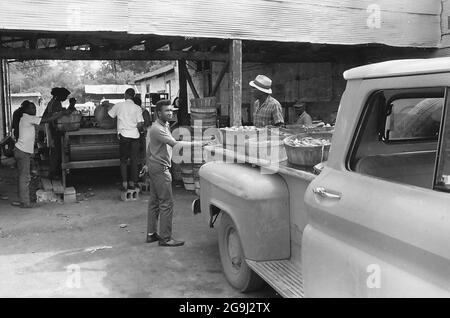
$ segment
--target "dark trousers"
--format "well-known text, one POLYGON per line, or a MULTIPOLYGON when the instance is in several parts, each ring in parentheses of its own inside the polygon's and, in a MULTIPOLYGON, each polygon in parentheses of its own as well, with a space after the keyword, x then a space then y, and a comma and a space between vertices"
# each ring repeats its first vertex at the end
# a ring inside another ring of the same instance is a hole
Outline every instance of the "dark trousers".
POLYGON ((61 177, 62 170, 61 172, 62 152, 61 154, 62 149, 61 138, 62 134, 61 133, 57 131, 52 129, 51 132, 53 140, 53 147, 50 148, 50 175, 54 178, 59 178, 60 175, 61 177))
POLYGON ((18 193, 20 202, 26 205, 30 204, 29 186, 31 178, 30 175, 30 166, 31 154, 24 152, 17 148, 15 148, 14 153, 17 165, 18 171, 18 193))
POLYGON ((169 240, 172 235, 173 199, 172 186, 172 178, 168 167, 164 167, 159 165, 149 166, 150 195, 148 209, 148 224, 147 233, 157 233, 158 221, 159 219, 159 236, 164 240, 169 240))
POLYGON ((122 179, 123 183, 128 181, 128 158, 130 161, 130 173, 131 177, 130 181, 137 183, 138 179, 138 173, 139 151, 140 143, 139 138, 136 139, 124 137, 119 134, 119 141, 120 163, 120 167, 122 179))

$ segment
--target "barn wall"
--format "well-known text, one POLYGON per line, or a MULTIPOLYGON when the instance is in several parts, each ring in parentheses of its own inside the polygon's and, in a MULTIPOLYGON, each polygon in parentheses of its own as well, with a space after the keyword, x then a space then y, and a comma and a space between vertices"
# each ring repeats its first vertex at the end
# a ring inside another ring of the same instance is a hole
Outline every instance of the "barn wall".
MULTIPOLYGON (((251 95, 251 91, 248 83, 252 80, 259 74, 263 74, 272 79, 272 84, 273 96, 281 103, 285 110, 285 120, 290 121, 294 120, 291 107, 296 100, 307 103, 310 108, 310 112, 314 119, 328 121, 330 116, 331 112, 337 110, 341 96, 345 88, 345 81, 341 75, 345 70, 355 66, 354 64, 336 63, 288 63, 254 64, 244 63, 243 68, 243 80, 242 95, 244 111, 243 112, 243 122, 251 121, 253 112, 253 106, 254 100, 251 95)), ((218 101, 221 105, 221 111, 222 115, 228 115, 230 99, 229 76, 225 76, 221 84, 220 89, 217 95, 218 101)), ((222 67, 223 63, 213 63, 213 82, 215 81, 222 67)))

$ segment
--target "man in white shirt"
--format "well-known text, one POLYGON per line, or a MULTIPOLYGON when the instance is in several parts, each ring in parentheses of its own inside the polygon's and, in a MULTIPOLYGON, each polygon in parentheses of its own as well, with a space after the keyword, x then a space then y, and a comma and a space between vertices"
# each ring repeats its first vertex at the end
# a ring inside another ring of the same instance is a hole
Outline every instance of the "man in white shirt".
POLYGON ((119 140, 120 162, 120 167, 122 179, 122 191, 126 191, 127 188, 134 189, 137 187, 138 175, 139 149, 140 145, 139 140, 140 135, 139 130, 144 122, 141 109, 138 105, 134 104, 133 99, 135 95, 134 89, 130 88, 126 90, 124 95, 125 101, 117 103, 108 111, 108 115, 113 118, 117 118, 117 128, 119 140), (127 171, 128 159, 130 160, 130 172, 131 176, 129 184, 127 171))
POLYGON ((60 117, 66 113, 66 111, 55 113, 51 116, 44 119, 36 116, 36 107, 34 103, 25 100, 24 105, 23 114, 19 122, 19 137, 15 145, 14 153, 18 169, 18 191, 21 208, 28 208, 32 207, 29 196, 30 170, 31 157, 34 153, 35 135, 35 127, 41 123, 50 122, 60 117))

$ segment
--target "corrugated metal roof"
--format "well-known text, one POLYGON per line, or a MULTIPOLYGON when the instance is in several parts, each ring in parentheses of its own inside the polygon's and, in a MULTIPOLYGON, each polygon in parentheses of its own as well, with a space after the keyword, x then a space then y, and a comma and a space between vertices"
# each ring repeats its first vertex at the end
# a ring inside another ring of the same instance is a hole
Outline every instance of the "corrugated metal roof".
POLYGON ((137 93, 138 91, 137 86, 135 85, 122 85, 106 84, 104 85, 85 85, 85 93, 90 94, 124 94, 124 92, 129 88, 133 88, 137 93))
POLYGON ((164 73, 174 70, 175 66, 176 65, 167 65, 150 72, 146 73, 140 76, 136 77, 135 82, 138 82, 164 73))
POLYGON ((320 0, 312 2, 308 0, 159 0, 73 0, 69 1, 51 0, 0 0, 0 29, 21 30, 66 31, 105 31, 126 32, 130 34, 151 34, 167 36, 174 36, 241 39, 252 40, 341 44, 354 44, 377 43, 399 46, 435 47, 441 42, 440 20, 441 0, 435 0, 320 0))

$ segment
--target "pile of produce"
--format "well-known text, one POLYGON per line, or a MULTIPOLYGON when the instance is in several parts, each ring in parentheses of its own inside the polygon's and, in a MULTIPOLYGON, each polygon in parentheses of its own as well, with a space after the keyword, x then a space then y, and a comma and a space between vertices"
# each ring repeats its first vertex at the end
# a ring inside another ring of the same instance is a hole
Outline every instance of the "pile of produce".
POLYGON ((229 127, 221 128, 226 131, 244 132, 248 132, 261 130, 261 128, 258 128, 254 126, 231 126, 233 127, 229 127))
POLYGON ((297 137, 299 136, 292 138, 287 138, 286 140, 286 144, 293 147, 314 147, 319 146, 321 147, 330 145, 331 143, 329 139, 319 138, 314 138, 309 136, 303 137, 297 137))

